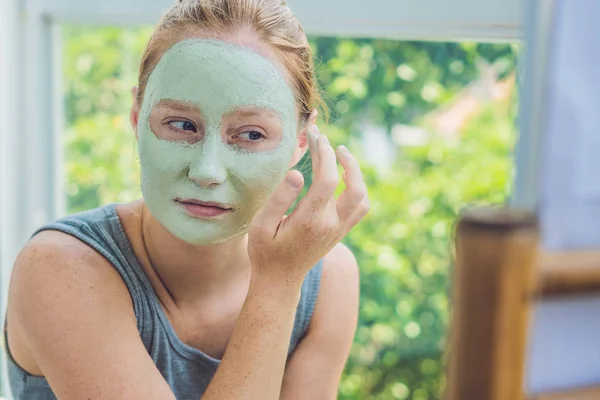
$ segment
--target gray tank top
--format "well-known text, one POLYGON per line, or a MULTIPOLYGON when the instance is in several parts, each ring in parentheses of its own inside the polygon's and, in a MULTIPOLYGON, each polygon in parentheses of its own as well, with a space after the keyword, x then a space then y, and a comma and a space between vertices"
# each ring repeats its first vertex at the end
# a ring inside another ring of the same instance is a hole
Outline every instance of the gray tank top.
MULTIPOLYGON (((214 358, 186 344, 179 339, 161 307, 157 297, 134 252, 122 226, 114 204, 107 206, 67 217, 42 227, 34 235, 45 230, 57 230, 74 236, 94 249, 108 260, 120 274, 131 295, 140 337, 157 367, 169 384, 178 400, 199 400, 220 364, 220 360, 214 358)), ((288 359, 306 332, 313 312, 320 283, 322 266, 322 259, 308 273, 303 283, 288 352, 288 359)), ((44 377, 30 375, 12 359, 5 336, 7 351, 9 381, 14 400, 48 400, 56 398, 44 377)))

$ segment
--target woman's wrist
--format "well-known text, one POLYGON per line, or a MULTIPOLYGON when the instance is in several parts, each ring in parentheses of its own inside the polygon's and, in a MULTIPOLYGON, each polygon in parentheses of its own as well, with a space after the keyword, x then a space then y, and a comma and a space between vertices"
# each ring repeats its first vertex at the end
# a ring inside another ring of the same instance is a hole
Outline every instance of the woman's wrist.
POLYGON ((271 300, 276 303, 280 304, 284 306, 289 303, 296 306, 300 298, 301 291, 303 280, 299 277, 274 276, 273 274, 263 273, 253 270, 249 288, 248 297, 260 297, 263 301, 268 302, 271 300))

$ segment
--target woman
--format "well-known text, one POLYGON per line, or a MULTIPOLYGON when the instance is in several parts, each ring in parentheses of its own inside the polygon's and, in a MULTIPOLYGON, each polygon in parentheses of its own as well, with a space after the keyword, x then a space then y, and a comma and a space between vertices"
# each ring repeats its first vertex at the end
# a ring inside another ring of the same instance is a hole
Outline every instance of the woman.
POLYGON ((356 330, 358 296, 358 269, 351 252, 337 242, 368 212, 367 193, 357 162, 343 146, 336 153, 344 170, 345 191, 335 200, 338 177, 335 152, 315 126, 317 97, 310 50, 304 33, 287 7, 277 0, 189 0, 175 5, 162 19, 143 56, 138 89, 134 89, 131 122, 138 142, 143 199, 129 204, 112 205, 71 216, 41 228, 22 251, 15 264, 10 288, 6 327, 11 388, 16 399, 232 399, 333 399, 356 330), (307 194, 290 216, 283 216, 303 188, 302 174, 290 170, 308 149, 312 152, 314 180, 307 194))

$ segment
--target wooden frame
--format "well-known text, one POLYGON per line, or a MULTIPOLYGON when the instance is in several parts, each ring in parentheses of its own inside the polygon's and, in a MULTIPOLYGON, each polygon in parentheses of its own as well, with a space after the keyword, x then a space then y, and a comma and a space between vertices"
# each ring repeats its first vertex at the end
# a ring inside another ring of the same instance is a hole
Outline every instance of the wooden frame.
POLYGON ((600 386, 595 388, 583 389, 566 392, 550 394, 535 395, 528 400, 595 400, 600 399, 600 386))
POLYGON ((524 392, 524 381, 528 332, 531 305, 535 299, 579 295, 600 292, 600 251, 555 253, 545 253, 539 249, 539 237, 536 219, 532 213, 512 209, 494 208, 477 208, 464 211, 458 221, 456 240, 456 261, 453 279, 453 314, 450 347, 450 357, 446 400, 506 400, 591 400, 600 398, 600 387, 590 388, 575 388, 568 392, 533 394, 527 396, 524 392))
MULTIPOLYGON (((423 0, 416 2, 412 0, 372 0, 367 3, 358 1, 334 0, 287 0, 287 3, 301 22, 305 31, 312 35, 329 35, 353 37, 388 38, 408 40, 437 40, 516 41, 523 36, 523 0, 423 0)), ((136 24, 155 24, 168 7, 176 0, 105 0, 99 2, 68 0, 19 0, 27 10, 33 10, 60 22, 73 22, 79 24, 117 24, 130 26, 136 24)))
POLYGON ((535 282, 535 261, 537 252, 538 232, 535 218, 531 213, 497 208, 476 208, 464 212, 459 220, 456 239, 456 262, 452 287, 453 315, 450 346, 450 359, 447 394, 448 400, 484 399, 489 400, 521 400, 524 374, 527 324, 529 317, 530 302, 527 295, 533 291, 535 282))
POLYGON ((538 283, 537 294, 544 297, 575 294, 580 294, 600 292, 600 251, 588 251, 582 252, 541 253, 538 261, 540 277, 538 283))

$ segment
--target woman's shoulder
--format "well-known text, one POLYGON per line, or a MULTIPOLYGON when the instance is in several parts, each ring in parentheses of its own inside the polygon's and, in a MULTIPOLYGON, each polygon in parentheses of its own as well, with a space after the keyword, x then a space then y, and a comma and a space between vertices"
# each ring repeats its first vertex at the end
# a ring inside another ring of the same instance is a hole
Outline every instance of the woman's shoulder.
POLYGON ((309 271, 304 282, 304 286, 309 286, 310 296, 314 305, 315 313, 320 314, 324 314, 318 310, 325 307, 330 309, 332 304, 330 297, 339 297, 338 293, 343 292, 342 297, 351 301, 358 297, 359 273, 357 262, 351 250, 344 243, 338 243, 309 271))
MULTIPOLYGON (((77 237, 64 231, 55 229, 39 230, 26 244, 17 256, 13 270, 13 275, 18 275, 18 273, 35 273, 36 277, 47 273, 54 273, 60 275, 60 272, 75 269, 79 272, 104 270, 103 266, 109 266, 107 261, 96 251, 77 237), (91 268, 80 268, 81 265, 86 265, 91 268)), ((112 270, 112 267, 105 270, 112 270)))
POLYGON ((344 325, 348 324, 353 325, 358 312, 359 288, 360 281, 359 274, 359 268, 355 257, 351 250, 343 243, 339 243, 324 257, 320 291, 315 307, 315 317, 329 320, 334 324, 338 322, 344 325))
POLYGON ((36 232, 17 255, 11 275, 9 299, 18 304, 30 302, 28 294, 51 293, 73 296, 75 301, 93 289, 113 291, 112 295, 120 295, 129 299, 128 290, 120 275, 109 258, 97 249, 103 245, 96 243, 89 227, 96 221, 116 216, 113 205, 68 216, 44 226, 36 232))
POLYGON ((105 258, 81 241, 69 234, 54 230, 47 230, 34 235, 17 256, 10 279, 6 324, 11 352, 16 362, 20 364, 30 373, 35 374, 40 372, 34 360, 32 351, 28 344, 33 336, 37 336, 41 333, 60 332, 65 328, 61 322, 71 319, 87 309, 91 313, 96 313, 107 307, 116 310, 112 303, 118 304, 122 315, 134 317, 133 308, 127 288, 117 272, 105 258))
POLYGON ((42 226, 35 232, 16 257, 11 278, 11 287, 19 285, 25 288, 31 288, 37 283, 49 282, 43 286, 50 286, 50 282, 56 283, 62 279, 72 282, 78 279, 93 281, 97 280, 117 282, 124 286, 121 278, 110 261, 110 257, 106 257, 99 249, 105 243, 97 243, 113 236, 116 247, 118 241, 120 222, 117 210, 121 205, 111 204, 105 206, 84 211, 66 216, 42 226), (98 234, 97 230, 102 230, 102 235, 98 234))
MULTIPOLYGON (((110 291, 112 295, 122 296, 129 299, 128 291, 122 279, 110 262, 95 250, 77 238, 67 233, 55 230, 45 230, 32 237, 17 256, 11 276, 9 292, 9 305, 14 302, 17 307, 26 307, 23 311, 36 311, 36 307, 27 307, 30 302, 38 302, 42 295, 49 296, 50 301, 54 295, 58 297, 70 297, 74 301, 78 301, 93 291, 110 291)), ((36 306, 51 306, 51 304, 37 304, 36 306)))
POLYGON ((332 371, 343 368, 352 344, 358 320, 359 286, 358 265, 352 252, 346 245, 339 243, 323 259, 320 285, 313 314, 306 334, 303 338, 303 344, 300 358, 306 360, 313 360, 317 358, 332 371))
POLYGON ((323 258, 323 280, 334 281, 343 281, 337 284, 350 285, 358 284, 359 278, 359 270, 357 261, 351 249, 345 244, 340 242, 323 258))

